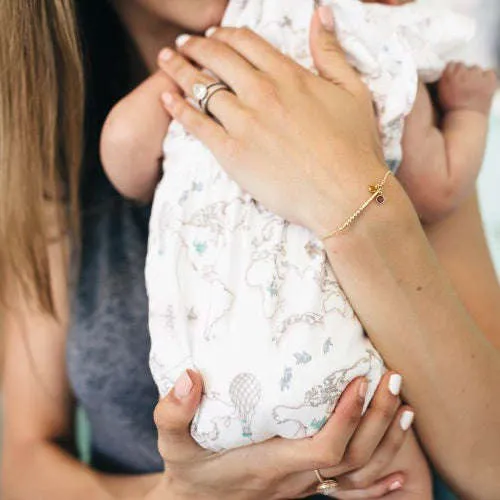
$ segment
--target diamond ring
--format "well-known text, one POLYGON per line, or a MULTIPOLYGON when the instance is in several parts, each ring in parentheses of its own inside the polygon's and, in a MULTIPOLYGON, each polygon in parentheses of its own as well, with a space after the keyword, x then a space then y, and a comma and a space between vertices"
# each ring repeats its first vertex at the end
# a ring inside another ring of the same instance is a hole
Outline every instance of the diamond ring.
POLYGON ((199 107, 204 113, 210 115, 208 108, 209 101, 217 92, 222 91, 227 91, 232 92, 229 86, 222 82, 214 82, 214 83, 207 85, 200 83, 194 83, 192 90, 193 96, 197 99, 199 107))

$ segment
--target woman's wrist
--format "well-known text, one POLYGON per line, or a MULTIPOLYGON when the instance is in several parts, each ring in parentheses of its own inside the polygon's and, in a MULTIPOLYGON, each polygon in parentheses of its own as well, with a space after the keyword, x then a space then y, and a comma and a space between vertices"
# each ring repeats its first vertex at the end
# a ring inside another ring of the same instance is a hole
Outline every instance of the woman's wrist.
MULTIPOLYGON (((402 239, 407 231, 421 230, 420 222, 411 202, 403 188, 395 177, 389 176, 383 188, 383 203, 378 203, 375 198, 352 222, 347 228, 338 234, 328 237, 324 239, 325 247, 329 252, 336 253, 349 251, 350 248, 362 248, 367 245, 374 246, 383 250, 384 246, 391 244, 399 244, 401 240, 395 243, 394 238, 398 235, 402 239)), ((352 209, 348 213, 341 216, 334 214, 337 210, 330 208, 331 215, 320 216, 314 232, 320 237, 330 234, 356 212, 362 203, 370 198, 370 193, 367 185, 356 189, 357 202, 352 201, 352 209)), ((372 184, 376 184, 381 181, 380 173, 376 172, 377 177, 373 179, 372 184)))

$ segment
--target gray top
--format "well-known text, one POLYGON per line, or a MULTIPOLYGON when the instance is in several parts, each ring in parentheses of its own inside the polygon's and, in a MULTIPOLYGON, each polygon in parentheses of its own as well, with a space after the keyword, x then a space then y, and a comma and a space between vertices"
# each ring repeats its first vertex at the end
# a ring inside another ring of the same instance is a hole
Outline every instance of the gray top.
POLYGON ((92 434, 92 465, 99 470, 116 473, 148 473, 162 470, 162 462, 158 452, 156 431, 152 415, 159 396, 148 367, 149 339, 147 324, 147 300, 143 273, 146 251, 150 207, 141 207, 125 200, 114 191, 100 168, 96 169, 88 177, 84 186, 82 228, 81 271, 74 302, 73 325, 69 333, 67 348, 67 365, 70 381, 77 400, 89 418, 92 434))

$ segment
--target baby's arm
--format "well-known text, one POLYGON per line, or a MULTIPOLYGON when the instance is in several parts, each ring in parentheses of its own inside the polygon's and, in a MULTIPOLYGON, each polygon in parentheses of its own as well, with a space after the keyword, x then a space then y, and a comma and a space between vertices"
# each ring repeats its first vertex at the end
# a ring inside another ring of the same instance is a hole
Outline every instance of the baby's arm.
POLYGON ((119 102, 112 110, 108 116, 101 135, 101 159, 105 170, 112 183, 125 197, 145 202, 151 201, 160 174, 162 151, 162 142, 168 130, 170 119, 161 104, 160 98, 162 93, 166 91, 176 91, 176 86, 163 72, 157 72, 119 102))
POLYGON ((437 88, 438 92, 439 104, 443 112, 443 117, 439 128, 436 114, 428 92, 424 85, 420 85, 416 103, 413 111, 407 120, 403 142, 404 158, 398 176, 407 191, 423 221, 430 222, 441 218, 458 206, 468 194, 474 183, 482 163, 486 144, 489 112, 496 85, 496 79, 493 72, 484 72, 478 68, 468 68, 461 64, 451 64, 447 68, 437 88))

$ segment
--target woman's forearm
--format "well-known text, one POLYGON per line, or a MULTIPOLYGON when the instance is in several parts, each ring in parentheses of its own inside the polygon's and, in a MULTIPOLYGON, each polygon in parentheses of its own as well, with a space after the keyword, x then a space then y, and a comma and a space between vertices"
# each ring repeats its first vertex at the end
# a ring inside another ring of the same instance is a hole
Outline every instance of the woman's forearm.
POLYGON ((491 343, 500 351, 500 288, 484 233, 477 194, 474 194, 446 218, 440 221, 423 227, 428 239, 442 266, 447 273, 462 302, 478 326, 491 343))
POLYGON ((387 204, 382 207, 371 206, 346 234, 326 241, 326 249, 337 276, 372 340, 390 367, 400 371, 405 376, 405 397, 417 410, 417 426, 419 434, 432 460, 449 481, 466 497, 497 498, 499 491, 493 491, 500 473, 500 425, 500 401, 497 397, 500 380, 500 355, 486 339, 464 307, 429 244, 408 199, 399 185, 393 180, 386 189, 387 204))
POLYGON ((45 500, 123 500, 169 500, 165 492, 159 490, 162 475, 136 476, 113 476, 96 473, 77 460, 57 445, 50 443, 41 443, 15 447, 7 446, 3 461, 2 472, 2 497, 6 500, 26 500, 30 499, 45 500))

